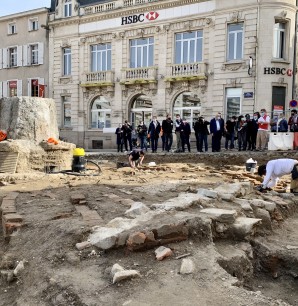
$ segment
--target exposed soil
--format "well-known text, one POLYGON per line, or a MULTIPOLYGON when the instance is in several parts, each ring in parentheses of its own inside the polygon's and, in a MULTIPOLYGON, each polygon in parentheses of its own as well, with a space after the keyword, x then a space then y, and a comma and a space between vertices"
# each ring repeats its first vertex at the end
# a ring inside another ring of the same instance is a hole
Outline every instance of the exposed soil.
MULTIPOLYGON (((259 182, 256 176, 246 173, 244 165, 247 155, 208 155, 203 160, 193 155, 172 155, 170 164, 162 154, 147 156, 145 162, 155 161, 158 166, 150 168, 147 166, 132 175, 130 168, 116 168, 116 161, 127 161, 124 155, 116 159, 114 155, 89 157, 100 163, 102 173, 98 176, 79 176, 63 174, 47 174, 39 172, 9 175, 0 174, 0 180, 5 186, 0 187, 0 200, 14 190, 19 192, 16 202, 17 212, 23 216, 25 225, 14 235, 5 241, 0 231, 0 270, 5 271, 14 269, 19 261, 25 261, 25 267, 18 277, 9 283, 3 275, 0 279, 0 305, 32 306, 69 305, 127 305, 131 306, 172 305, 236 305, 298 305, 297 277, 298 273, 297 265, 298 239, 298 219, 296 214, 289 219, 275 225, 272 232, 264 231, 252 241, 245 241, 247 245, 252 245, 254 255, 250 262, 244 262, 239 276, 225 268, 228 264, 219 263, 223 254, 234 252, 229 249, 240 250, 240 241, 221 240, 210 242, 192 237, 188 240, 167 245, 173 250, 174 255, 162 261, 156 261, 153 249, 133 253, 125 248, 107 251, 100 250, 93 247, 78 251, 75 247, 76 243, 86 240, 91 230, 75 209, 70 200, 70 194, 75 191, 84 194, 89 208, 97 211, 101 219, 97 225, 102 226, 116 217, 123 217, 125 212, 130 206, 120 201, 116 201, 111 195, 117 195, 122 199, 131 199, 145 204, 149 207, 155 203, 160 203, 177 196, 182 192, 195 192, 199 188, 213 188, 225 182, 248 180, 256 184, 259 182), (142 277, 113 284, 110 272, 115 262, 127 269, 137 269, 142 277), (188 275, 179 274, 181 260, 174 257, 189 253, 196 266, 195 272, 188 275), (266 262, 272 257, 278 257, 277 271, 266 270, 266 262), (264 244, 269 248, 264 251, 264 244)), ((289 181, 289 177, 284 177, 279 187, 284 188, 289 181)), ((259 157, 262 161, 271 159, 271 155, 259 157)))

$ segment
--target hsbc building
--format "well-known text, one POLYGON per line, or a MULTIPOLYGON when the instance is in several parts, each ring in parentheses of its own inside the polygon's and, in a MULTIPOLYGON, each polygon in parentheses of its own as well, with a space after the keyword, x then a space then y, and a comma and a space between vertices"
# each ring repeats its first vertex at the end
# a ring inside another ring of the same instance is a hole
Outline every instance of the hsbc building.
POLYGON ((248 0, 233 2, 215 0, 211 1, 192 0, 170 1, 133 0, 101 1, 84 0, 78 1, 52 1, 52 12, 49 17, 50 59, 50 85, 52 96, 56 101, 59 114, 60 135, 70 141, 89 150, 116 148, 115 129, 127 119, 135 128, 142 120, 148 127, 153 115, 161 122, 168 113, 173 117, 178 113, 192 125, 201 114, 210 120, 218 111, 222 112, 225 119, 234 115, 247 114, 265 108, 270 111, 279 106, 286 111, 289 107, 289 101, 296 98, 295 74, 294 63, 295 52, 293 44, 295 32, 296 1, 265 1, 267 2, 248 0))

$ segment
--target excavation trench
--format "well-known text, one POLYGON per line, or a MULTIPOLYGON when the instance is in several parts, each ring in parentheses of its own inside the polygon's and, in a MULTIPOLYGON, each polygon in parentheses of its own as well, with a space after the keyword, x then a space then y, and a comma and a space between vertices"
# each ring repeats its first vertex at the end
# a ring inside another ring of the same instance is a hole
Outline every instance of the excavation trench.
POLYGON ((298 235, 295 231, 295 227, 298 223, 298 216, 296 212, 294 216, 285 221, 281 228, 274 231, 273 235, 260 236, 251 239, 247 242, 238 242, 227 240, 216 241, 215 245, 220 255, 217 261, 221 267, 238 280, 234 285, 241 286, 250 291, 260 292, 267 297, 275 299, 279 299, 291 305, 298 305, 298 294, 297 290, 298 278, 298 235))

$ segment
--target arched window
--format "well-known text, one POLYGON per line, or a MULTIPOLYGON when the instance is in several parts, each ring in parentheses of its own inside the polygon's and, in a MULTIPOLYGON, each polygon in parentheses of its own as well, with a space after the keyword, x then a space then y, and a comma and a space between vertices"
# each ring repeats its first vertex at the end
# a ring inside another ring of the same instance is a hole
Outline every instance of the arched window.
POLYGON ((178 113, 181 117, 186 119, 192 128, 194 123, 199 116, 201 111, 201 105, 200 100, 197 96, 197 95, 191 92, 183 92, 177 96, 174 103, 173 112, 173 116, 177 115, 178 113))
POLYGON ((144 124, 148 127, 149 124, 152 117, 152 102, 150 98, 145 95, 141 95, 135 99, 132 104, 131 113, 131 122, 134 128, 138 125, 140 121, 144 121, 144 124))
POLYGON ((110 103, 106 100, 104 96, 98 96, 93 102, 91 106, 91 128, 100 129, 107 128, 111 127, 111 112, 110 103))

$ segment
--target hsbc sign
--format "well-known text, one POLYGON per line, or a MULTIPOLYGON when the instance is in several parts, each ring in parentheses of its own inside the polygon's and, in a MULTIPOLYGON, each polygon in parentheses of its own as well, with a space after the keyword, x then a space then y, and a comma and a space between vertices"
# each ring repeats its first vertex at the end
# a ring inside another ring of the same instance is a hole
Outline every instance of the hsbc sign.
POLYGON ((147 20, 149 21, 153 21, 157 19, 159 17, 159 13, 155 12, 147 12, 149 13, 144 13, 132 15, 124 17, 121 18, 121 25, 125 25, 130 24, 139 23, 143 22, 147 20))

